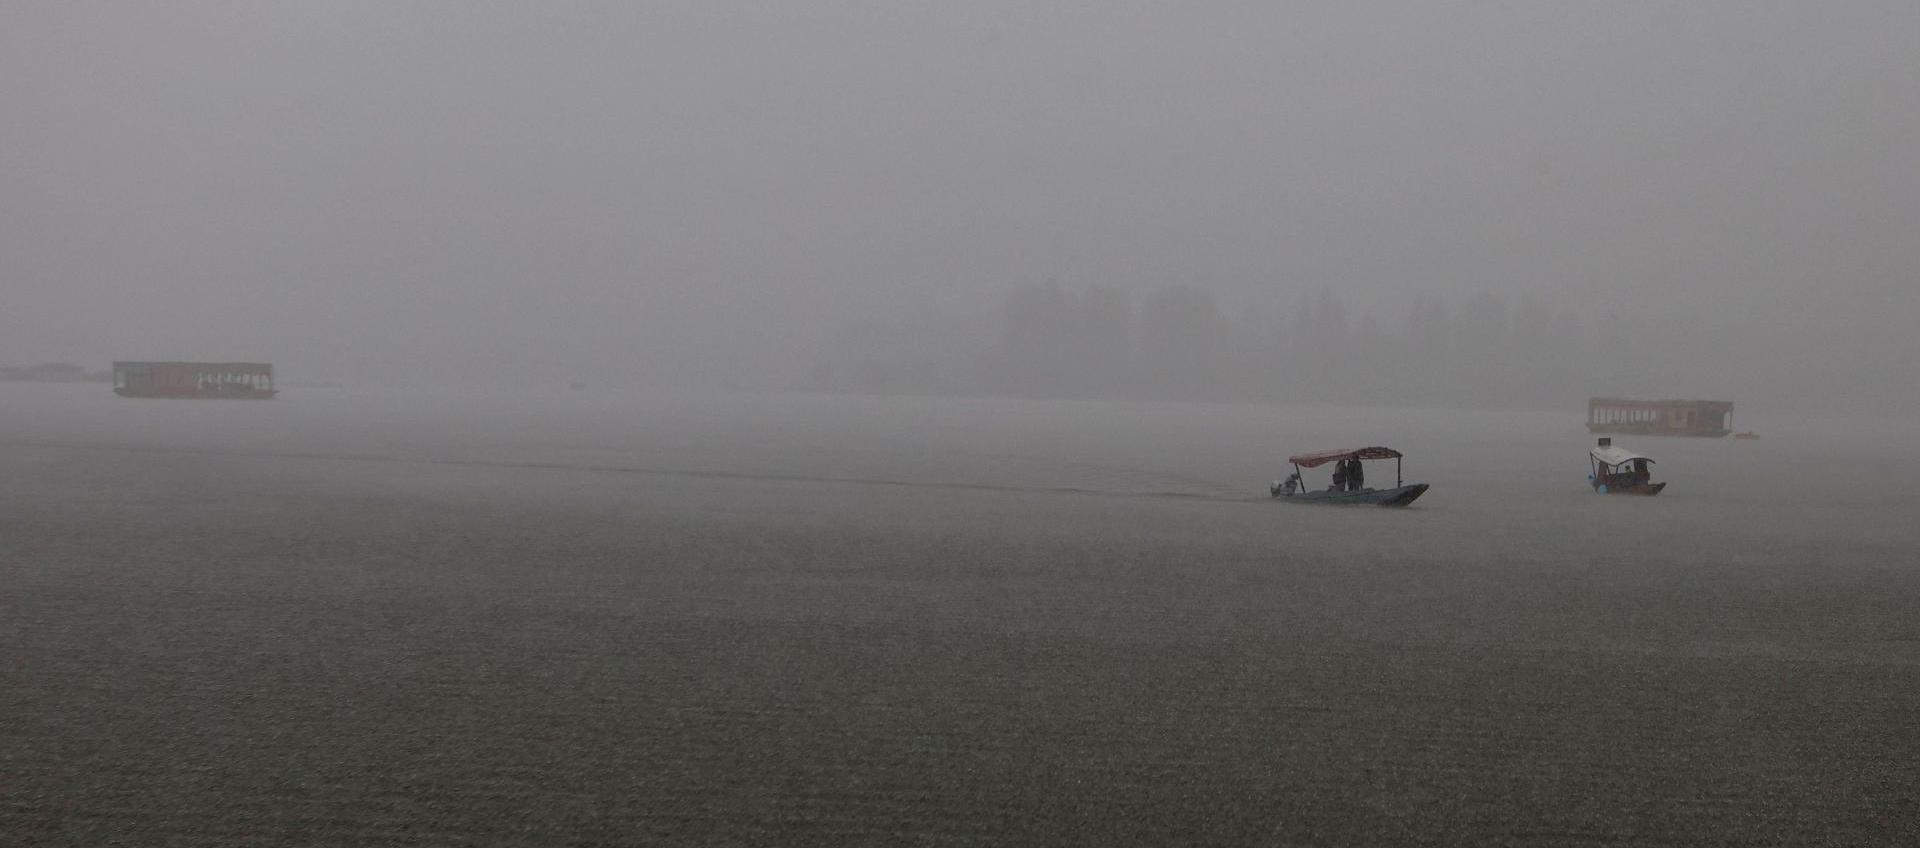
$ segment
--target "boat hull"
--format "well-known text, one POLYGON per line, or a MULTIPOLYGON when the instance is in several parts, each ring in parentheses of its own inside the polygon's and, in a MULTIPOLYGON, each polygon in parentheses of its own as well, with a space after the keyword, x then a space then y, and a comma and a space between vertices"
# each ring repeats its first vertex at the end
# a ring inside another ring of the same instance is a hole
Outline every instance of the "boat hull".
POLYGON ((1658 495, 1666 486, 1667 482, 1647 483, 1624 486, 1616 486, 1596 487, 1596 491, 1603 494, 1651 496, 1658 495))
POLYGON ((1670 437, 1723 438, 1733 433, 1732 429, 1720 428, 1698 428, 1676 429, 1647 424, 1590 424, 1586 425, 1590 433, 1599 434, 1670 437))
POLYGON ((277 394, 277 390, 265 389, 210 390, 198 389, 152 389, 142 390, 123 388, 114 388, 115 393, 123 397, 140 398, 227 399, 271 399, 277 394))
POLYGON ((1386 489, 1363 489, 1356 491, 1333 491, 1317 490, 1290 494, 1274 494, 1276 499, 1300 503, 1335 505, 1401 507, 1409 505, 1428 490, 1429 484, 1417 483, 1386 489))

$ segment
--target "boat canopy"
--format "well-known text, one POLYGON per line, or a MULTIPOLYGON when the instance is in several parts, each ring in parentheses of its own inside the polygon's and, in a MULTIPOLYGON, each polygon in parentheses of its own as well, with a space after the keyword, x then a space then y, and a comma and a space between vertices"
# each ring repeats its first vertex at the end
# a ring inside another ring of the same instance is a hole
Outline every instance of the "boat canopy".
POLYGON ((1644 460, 1651 463, 1655 460, 1619 446, 1594 447, 1589 451, 1592 458, 1608 466, 1615 467, 1626 464, 1635 460, 1644 460))
POLYGON ((1289 462, 1303 468, 1312 468, 1330 462, 1350 459, 1373 460, 1403 457, 1400 452, 1387 447, 1373 446, 1354 449, 1334 450, 1308 453, 1290 457, 1289 462))

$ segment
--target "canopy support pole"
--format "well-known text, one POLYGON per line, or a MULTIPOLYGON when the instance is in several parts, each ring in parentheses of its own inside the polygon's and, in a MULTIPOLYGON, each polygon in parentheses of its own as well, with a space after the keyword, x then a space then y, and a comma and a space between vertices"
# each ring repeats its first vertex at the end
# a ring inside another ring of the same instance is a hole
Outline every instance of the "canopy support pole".
POLYGON ((1396 457, 1396 489, 1404 485, 1402 475, 1402 467, 1403 457, 1396 457))

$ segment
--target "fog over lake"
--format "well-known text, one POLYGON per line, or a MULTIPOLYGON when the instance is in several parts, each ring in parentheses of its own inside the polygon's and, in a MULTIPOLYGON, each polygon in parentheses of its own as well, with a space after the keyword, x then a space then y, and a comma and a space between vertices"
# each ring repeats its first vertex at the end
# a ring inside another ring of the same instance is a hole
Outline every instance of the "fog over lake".
POLYGON ((507 4, 270 3, 132 8, 61 3, 14 4, 0 15, 0 364, 155 359, 275 361, 290 378, 416 385, 568 382, 1234 399, 1561 404, 1595 392, 1717 397, 1798 408, 1913 410, 1920 353, 1920 244, 1908 236, 1920 218, 1920 13, 1909 3, 1627 5, 1339 3, 1296 5, 982 2, 937 9, 829 0, 796 10, 727 2, 507 4))

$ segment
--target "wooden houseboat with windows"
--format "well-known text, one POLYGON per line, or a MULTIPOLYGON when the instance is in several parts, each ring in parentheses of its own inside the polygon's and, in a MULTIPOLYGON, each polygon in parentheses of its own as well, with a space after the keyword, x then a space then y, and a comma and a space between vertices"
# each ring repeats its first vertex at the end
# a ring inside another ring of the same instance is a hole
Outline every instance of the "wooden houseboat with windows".
POLYGON ((124 397, 153 398, 241 399, 266 399, 276 396, 272 365, 267 363, 158 362, 117 362, 113 363, 114 392, 124 397))
POLYGON ((1595 397, 1590 399, 1587 427, 1591 433, 1654 436, 1684 436, 1718 438, 1732 434, 1731 419, 1733 403, 1721 401, 1685 400, 1637 400, 1595 397))

